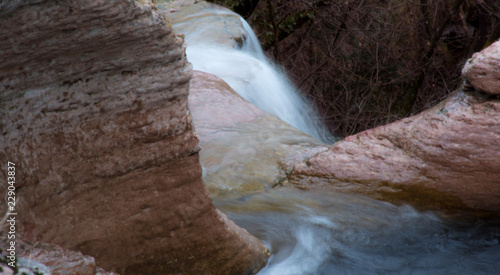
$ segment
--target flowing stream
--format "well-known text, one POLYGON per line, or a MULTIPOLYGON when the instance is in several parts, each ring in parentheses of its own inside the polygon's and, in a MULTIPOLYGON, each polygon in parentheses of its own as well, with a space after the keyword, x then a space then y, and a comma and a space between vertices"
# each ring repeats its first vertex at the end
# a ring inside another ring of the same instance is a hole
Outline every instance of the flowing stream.
POLYGON ((215 200, 217 208, 226 213, 235 222, 263 241, 272 250, 272 255, 266 267, 258 273, 262 275, 305 274, 462 274, 500 274, 500 228, 498 223, 482 221, 468 222, 447 221, 432 213, 421 213, 409 206, 397 206, 363 197, 322 191, 322 192, 282 189, 273 190, 239 200, 225 201, 215 200))
MULTIPOLYGON (((365 197, 324 191, 303 191, 287 188, 270 189, 250 195, 228 197, 213 195, 214 204, 239 225, 261 240, 270 248, 272 255, 266 267, 258 274, 482 274, 500 274, 500 221, 484 221, 462 222, 445 219, 435 213, 420 212, 409 206, 397 206, 365 197)), ((229 14, 230 18, 225 18, 224 25, 231 18, 242 22, 244 37, 241 42, 229 46, 217 42, 211 43, 196 38, 214 27, 206 24, 198 26, 193 30, 183 32, 186 36, 188 60, 193 64, 194 69, 212 73, 223 79, 244 98, 302 131, 324 141, 333 139, 321 126, 315 114, 282 73, 266 59, 253 32, 246 22, 227 10, 213 9, 191 16, 204 18, 210 15, 229 14)), ((178 23, 174 28, 180 28, 190 23, 178 23)))

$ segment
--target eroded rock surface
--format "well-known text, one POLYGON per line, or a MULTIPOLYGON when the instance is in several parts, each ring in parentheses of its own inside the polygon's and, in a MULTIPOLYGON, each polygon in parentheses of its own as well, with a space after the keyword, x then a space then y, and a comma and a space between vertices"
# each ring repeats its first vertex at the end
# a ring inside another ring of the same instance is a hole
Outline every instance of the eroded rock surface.
MULTIPOLYGON (((265 263, 269 254, 262 243, 218 214, 202 181, 198 153, 198 139, 192 128, 187 99, 191 68, 185 58, 183 41, 148 1, 141 3, 127 0, 107 1, 50 1, 39 1, 2 10, 6 15, 0 16, 0 91, 1 118, 0 163, 10 161, 16 164, 18 231, 30 241, 54 244, 95 257, 97 265, 122 274, 170 274, 175 273, 232 274, 257 272, 265 263)), ((2 168, 2 178, 6 179, 6 170, 2 168)))
POLYGON ((320 153, 304 162, 296 164, 290 179, 293 183, 302 188, 321 186, 349 192, 361 192, 388 199, 400 197, 398 201, 420 203, 426 200, 436 209, 453 208, 469 208, 500 211, 500 100, 490 100, 478 96, 473 92, 458 91, 451 95, 448 99, 434 107, 419 114, 388 125, 365 131, 356 135, 350 136, 332 146, 328 151, 320 153), (438 195, 428 190, 436 190, 444 195, 438 195))
POLYGON ((467 61, 463 69, 462 74, 477 90, 492 94, 500 95, 500 40, 482 51, 474 54, 472 58, 467 61))
POLYGON ((275 117, 259 109, 242 98, 221 79, 211 74, 195 71, 190 85, 189 105, 191 110, 196 131, 200 136, 200 159, 206 173, 204 179, 212 196, 243 196, 263 191, 279 184, 285 184, 286 173, 290 171, 293 164, 328 148, 325 144, 299 131, 275 117))

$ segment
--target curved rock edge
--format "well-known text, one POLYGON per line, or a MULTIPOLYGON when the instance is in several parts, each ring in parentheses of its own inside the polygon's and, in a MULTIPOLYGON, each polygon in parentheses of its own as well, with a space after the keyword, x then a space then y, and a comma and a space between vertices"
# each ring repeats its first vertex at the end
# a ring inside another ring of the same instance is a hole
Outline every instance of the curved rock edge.
POLYGON ((147 0, 144 5, 134 1, 46 1, 42 0, 8 9, 7 16, 0 19, 0 31, 2 54, 7 62, 1 64, 0 88, 5 91, 0 97, 2 115, 1 162, 14 161, 17 165, 18 211, 24 213, 20 217, 18 232, 31 241, 52 243, 71 250, 78 250, 95 257, 98 265, 123 274, 198 272, 217 274, 255 273, 264 266, 269 256, 268 249, 257 239, 227 220, 217 212, 201 179, 201 169, 198 158, 198 138, 192 129, 187 100, 191 68, 186 62, 182 37, 175 35, 169 25, 147 0))

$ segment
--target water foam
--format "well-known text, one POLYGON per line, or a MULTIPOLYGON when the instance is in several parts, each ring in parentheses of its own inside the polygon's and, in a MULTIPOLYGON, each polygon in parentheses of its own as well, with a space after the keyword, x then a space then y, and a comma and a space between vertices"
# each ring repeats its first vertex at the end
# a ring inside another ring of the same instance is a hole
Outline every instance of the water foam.
POLYGON ((333 138, 325 128, 319 116, 310 106, 279 68, 268 60, 263 51, 254 32, 245 20, 229 10, 215 9, 206 12, 217 14, 227 14, 240 17, 243 29, 243 44, 232 48, 216 43, 205 42, 199 39, 195 39, 195 35, 201 35, 201 33, 185 33, 188 45, 186 52, 188 59, 193 65, 193 69, 211 73, 223 79, 241 96, 261 109, 275 116, 306 133, 328 143, 332 142, 333 138))

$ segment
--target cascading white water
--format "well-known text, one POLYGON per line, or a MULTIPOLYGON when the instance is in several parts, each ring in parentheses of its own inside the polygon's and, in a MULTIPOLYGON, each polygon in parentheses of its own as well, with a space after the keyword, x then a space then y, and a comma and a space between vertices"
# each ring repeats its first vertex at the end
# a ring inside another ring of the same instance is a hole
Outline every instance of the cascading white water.
POLYGON ((325 142, 331 143, 334 139, 325 128, 318 115, 298 93, 286 76, 274 65, 269 62, 261 48, 256 36, 246 21, 238 15, 228 10, 214 9, 213 14, 228 14, 239 17, 243 26, 243 44, 239 47, 229 48, 216 43, 212 43, 201 39, 196 39, 196 35, 206 35, 206 29, 199 32, 191 32, 186 34, 186 41, 188 45, 186 52, 188 59, 193 65, 194 69, 211 73, 225 80, 238 94, 264 111, 276 116, 298 129, 325 142))
POLYGON ((267 57, 265 55, 261 47, 257 37, 253 31, 251 27, 244 19, 240 17, 240 21, 241 21, 244 29, 247 36, 246 37, 245 43, 243 44, 241 48, 243 51, 248 53, 254 56, 258 59, 268 63, 267 57))

